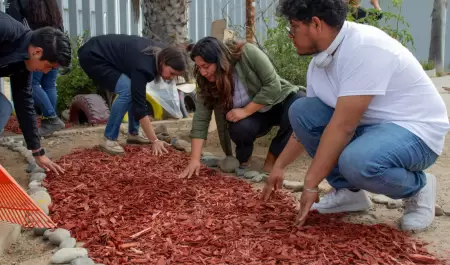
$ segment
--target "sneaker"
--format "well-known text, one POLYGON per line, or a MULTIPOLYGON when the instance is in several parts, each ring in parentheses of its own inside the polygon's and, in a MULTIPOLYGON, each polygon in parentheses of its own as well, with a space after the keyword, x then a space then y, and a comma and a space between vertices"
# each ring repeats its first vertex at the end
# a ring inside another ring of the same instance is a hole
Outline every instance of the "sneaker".
POLYGON ((102 139, 100 143, 100 148, 109 153, 113 155, 122 154, 125 152, 123 148, 118 142, 119 141, 113 141, 108 139, 104 137, 102 137, 102 139))
POLYGON ((347 189, 341 189, 337 190, 333 189, 332 191, 328 193, 320 199, 319 203, 313 203, 311 210, 317 210, 321 213, 338 213, 343 212, 364 211, 369 209, 372 205, 371 201, 365 192, 366 191, 361 190, 354 192, 347 189))
POLYGON ((56 116, 53 117, 41 118, 41 125, 38 131, 39 136, 49 136, 53 134, 54 132, 59 131, 65 128, 65 123, 60 119, 56 116))
POLYGON ((430 174, 426 174, 427 182, 425 186, 415 195, 409 198, 403 200, 405 208, 403 216, 401 220, 401 230, 423 230, 429 227, 434 220, 435 212, 436 188, 436 179, 434 175, 430 174))
POLYGON ((143 135, 143 134, 139 132, 137 135, 129 134, 128 133, 127 143, 130 144, 150 144, 150 142, 148 138, 143 135))

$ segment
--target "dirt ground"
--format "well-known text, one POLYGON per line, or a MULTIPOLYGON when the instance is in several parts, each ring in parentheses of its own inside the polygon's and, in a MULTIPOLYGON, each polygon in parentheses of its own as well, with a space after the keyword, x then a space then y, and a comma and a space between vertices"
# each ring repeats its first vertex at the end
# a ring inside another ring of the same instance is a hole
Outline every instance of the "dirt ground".
MULTIPOLYGON (((0 265, 26 265, 47 264, 55 248, 44 242, 40 237, 36 238, 28 231, 23 231, 18 242, 7 251, 0 259, 0 265)), ((82 134, 54 137, 43 140, 43 145, 50 154, 50 158, 57 159, 77 148, 89 148, 97 145, 101 133, 86 132, 82 134)), ((428 248, 439 256, 450 258, 450 216, 441 216, 436 218, 431 228, 427 231, 412 235, 429 243, 428 248)), ((438 182, 437 204, 450 207, 450 139, 448 139, 443 153, 437 162, 427 171, 436 175, 438 182)), ((366 213, 351 214, 349 220, 353 222, 361 222, 370 224, 377 223, 384 223, 392 225, 397 225, 403 209, 387 209, 385 205, 374 204, 373 209, 366 213)), ((0 162, 20 184, 27 190, 28 178, 25 172, 26 164, 20 155, 0 146, 0 162)), ((286 179, 291 180, 302 181, 305 173, 310 162, 310 158, 305 155, 298 159, 289 168, 286 175, 286 179)), ((268 147, 269 140, 267 136, 257 140, 252 161, 252 168, 261 169, 268 147)), ((223 155, 220 148, 217 133, 213 132, 209 137, 204 150, 219 156, 223 155)), ((264 184, 255 184, 255 188, 262 188, 264 184)), ((299 192, 293 195, 298 198, 299 192)), ((184 138, 188 132, 183 132, 184 138)))

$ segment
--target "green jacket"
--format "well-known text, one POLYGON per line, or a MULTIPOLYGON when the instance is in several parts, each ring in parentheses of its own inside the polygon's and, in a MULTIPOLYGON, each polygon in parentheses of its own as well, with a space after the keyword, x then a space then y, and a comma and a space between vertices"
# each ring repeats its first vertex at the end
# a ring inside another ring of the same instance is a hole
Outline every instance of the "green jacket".
MULTIPOLYGON (((252 102, 267 106, 275 105, 285 100, 286 97, 293 92, 297 92, 300 88, 281 78, 276 72, 274 67, 266 54, 253 44, 247 42, 243 48, 240 60, 235 63, 235 68, 237 72, 239 80, 243 83, 252 102)), ((197 91, 196 104, 196 109, 193 120, 190 137, 196 139, 207 139, 208 130, 213 112, 214 110, 221 147, 226 155, 232 155, 231 142, 228 132, 228 123, 225 118, 226 114, 219 106, 210 109, 204 105, 204 100, 197 91)), ((200 90, 203 88, 197 88, 200 90)))

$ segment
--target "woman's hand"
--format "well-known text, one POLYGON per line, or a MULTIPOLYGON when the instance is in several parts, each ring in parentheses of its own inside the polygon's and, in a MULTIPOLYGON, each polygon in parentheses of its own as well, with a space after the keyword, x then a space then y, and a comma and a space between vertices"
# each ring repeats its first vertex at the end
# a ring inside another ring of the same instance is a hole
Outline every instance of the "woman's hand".
POLYGON ((313 204, 314 203, 318 203, 319 201, 318 190, 317 188, 313 189, 310 189, 304 188, 301 195, 300 202, 300 209, 295 222, 297 224, 295 225, 303 226, 305 222, 313 204))
POLYGON ((271 171, 271 172, 266 183, 262 192, 262 198, 260 198, 264 201, 267 201, 276 190, 281 190, 283 186, 284 175, 284 171, 283 169, 278 167, 274 167, 271 171))
POLYGON ((196 160, 191 160, 191 161, 189 164, 183 171, 179 176, 181 178, 191 178, 194 173, 197 177, 199 175, 200 165, 201 167, 200 161, 196 160))
POLYGON ((237 122, 248 117, 250 114, 243 108, 237 108, 229 111, 226 116, 226 119, 231 122, 237 122))
POLYGON ((40 156, 35 157, 35 160, 38 166, 42 168, 47 172, 52 171, 59 175, 59 173, 63 174, 64 172, 63 168, 62 168, 57 164, 55 163, 46 156, 44 155, 40 156))
POLYGON ((171 145, 167 143, 158 139, 152 143, 152 147, 153 155, 157 155, 158 156, 168 152, 165 146, 169 146, 171 145))

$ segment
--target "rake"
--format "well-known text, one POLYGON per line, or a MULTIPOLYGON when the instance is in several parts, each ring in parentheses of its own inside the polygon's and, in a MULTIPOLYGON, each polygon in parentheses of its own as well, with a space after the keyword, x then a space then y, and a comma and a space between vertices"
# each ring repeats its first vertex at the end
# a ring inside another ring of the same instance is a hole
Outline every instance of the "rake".
POLYGON ((55 223, 50 219, 28 195, 12 177, 4 168, 4 167, 0 165, 0 221, 4 221, 20 225, 27 228, 52 228, 56 227, 55 223))

